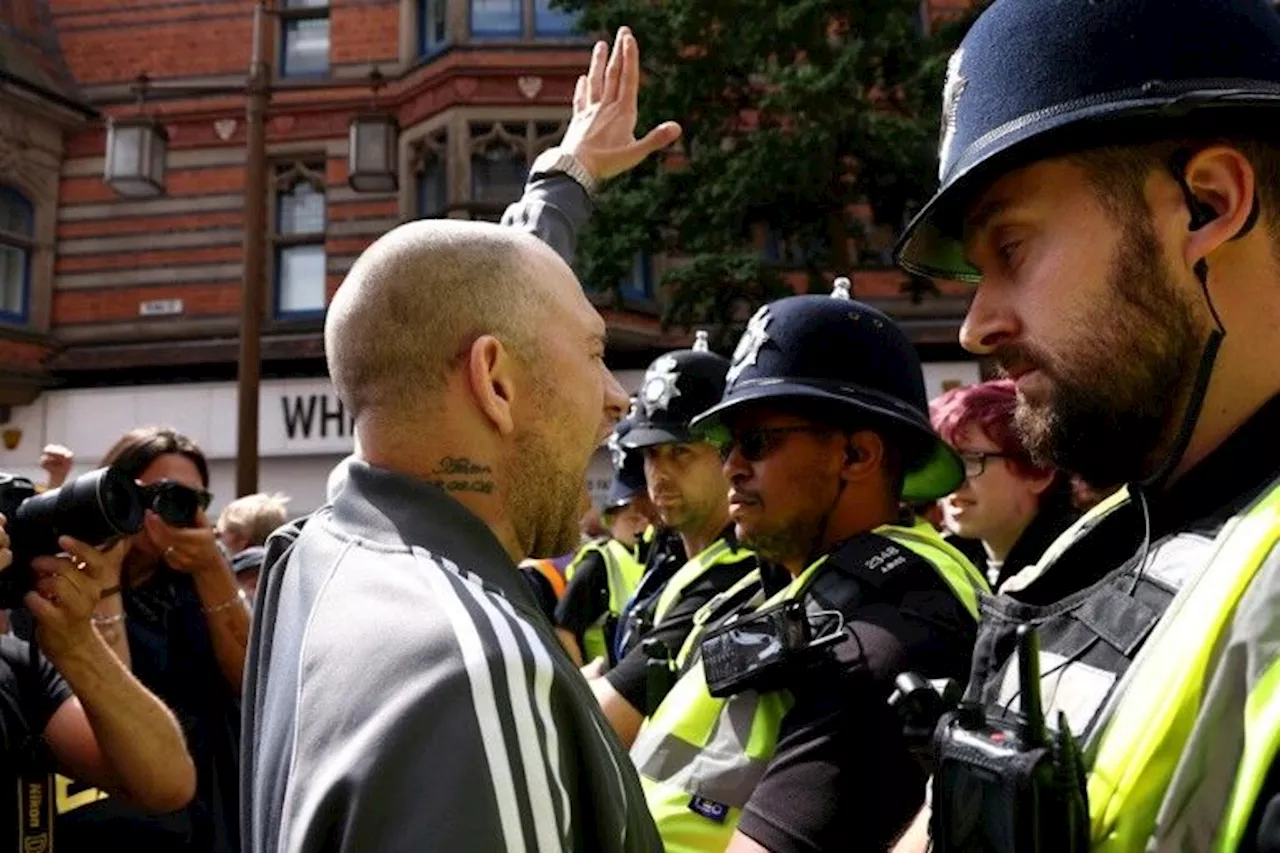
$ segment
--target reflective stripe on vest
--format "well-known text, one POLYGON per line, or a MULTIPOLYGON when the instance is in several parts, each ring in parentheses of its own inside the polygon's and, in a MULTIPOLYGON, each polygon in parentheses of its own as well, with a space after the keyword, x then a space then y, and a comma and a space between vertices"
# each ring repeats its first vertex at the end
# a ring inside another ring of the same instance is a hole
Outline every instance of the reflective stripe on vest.
POLYGON ((761 569, 755 568, 729 588, 719 593, 699 609, 694 615, 692 628, 675 659, 677 671, 683 671, 695 655, 708 628, 709 623, 718 616, 726 616, 747 609, 754 610, 763 604, 765 599, 764 590, 761 580, 761 569), (721 612, 728 603, 742 596, 748 596, 737 607, 721 612))
POLYGON ((719 539, 683 565, 670 579, 661 592, 653 614, 653 627, 660 625, 668 612, 681 600, 686 589, 695 583, 712 568, 719 564, 737 562, 747 556, 748 552, 735 550, 725 539, 719 539))
MULTIPOLYGON (((1230 629, 1236 608, 1262 564, 1280 541, 1280 485, 1247 510, 1229 521, 1218 536, 1212 557, 1184 584, 1122 680, 1110 706, 1085 751, 1092 758, 1088 786, 1093 850, 1129 853, 1146 850, 1156 828, 1157 815, 1191 736, 1226 633, 1230 629)), ((1279 715, 1271 700, 1277 678, 1273 666, 1248 703, 1256 709, 1253 734, 1236 780, 1241 797, 1231 803, 1229 816, 1244 812, 1244 822, 1275 751, 1279 715)), ((1227 821, 1229 828, 1220 837, 1218 850, 1233 850, 1244 825, 1227 821)))
POLYGON ((605 544, 601 553, 604 558, 607 572, 609 588, 608 608, 611 615, 617 617, 637 587, 645 567, 635 557, 633 552, 616 539, 610 539, 605 544))
MULTIPOLYGON (((724 700, 709 696, 702 661, 698 659, 678 682, 641 731, 630 752, 640 775, 650 809, 668 853, 698 853, 726 849, 745 805, 773 757, 783 719, 794 703, 789 690, 760 694, 750 690, 724 700)), ((968 561, 943 542, 930 526, 912 529, 888 525, 874 531, 925 558, 952 589, 970 579, 986 589, 986 581, 968 561)), ((771 606, 783 600, 802 597, 828 558, 824 555, 760 608, 771 606)), ((976 594, 960 597, 976 618, 976 594)))
POLYGON ((638 584, 645 567, 637 561, 633 552, 616 539, 594 540, 583 547, 566 570, 566 577, 570 582, 583 561, 591 554, 598 554, 604 565, 608 596, 607 610, 591 625, 585 629, 582 636, 584 660, 589 662, 598 658, 609 660, 609 650, 604 626, 612 619, 616 619, 638 584))
POLYGON ((1280 659, 1272 662, 1265 674, 1248 696, 1245 709, 1245 747, 1237 776, 1225 814, 1226 818, 1215 849, 1217 853, 1233 853, 1240 847, 1248 823, 1257 805, 1257 799, 1280 746, 1280 659))

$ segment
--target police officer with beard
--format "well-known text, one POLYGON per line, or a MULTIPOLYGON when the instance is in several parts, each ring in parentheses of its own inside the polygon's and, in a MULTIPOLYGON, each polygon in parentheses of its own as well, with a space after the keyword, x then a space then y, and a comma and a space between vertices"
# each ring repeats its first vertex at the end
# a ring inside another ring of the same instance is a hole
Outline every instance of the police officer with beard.
POLYGON ((910 225, 897 251, 900 264, 916 274, 973 282, 977 287, 960 336, 967 350, 997 359, 1018 387, 1018 423, 1032 452, 1098 486, 1128 485, 1095 508, 993 598, 986 598, 965 713, 948 721, 936 742, 943 764, 934 779, 932 837, 937 850, 1273 850, 1280 847, 1280 713, 1280 441, 1280 361, 1274 348, 1280 310, 1280 18, 1265 0, 997 0, 975 23, 950 63, 945 91, 940 190, 910 225), (1047 812, 1014 798, 974 797, 983 784, 953 747, 1017 727, 1012 715, 1027 697, 1039 697, 1055 748, 1053 805, 1047 812), (1024 625, 1035 629, 1040 647, 1038 684, 1022 677, 1010 661, 1021 642, 1034 662, 1024 625), (1056 839, 1022 831, 1036 825, 1066 828, 1056 839), (1082 780, 1071 786, 1062 762, 1080 761, 1082 780))

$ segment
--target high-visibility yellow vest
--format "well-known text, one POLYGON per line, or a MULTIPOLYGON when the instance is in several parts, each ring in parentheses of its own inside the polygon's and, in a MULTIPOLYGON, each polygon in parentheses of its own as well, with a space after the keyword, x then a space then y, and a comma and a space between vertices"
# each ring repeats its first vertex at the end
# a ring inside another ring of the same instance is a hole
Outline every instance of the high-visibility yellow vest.
POLYGON ((644 565, 636 559, 634 552, 616 539, 604 539, 590 542, 583 546, 566 569, 566 580, 571 582, 583 560, 591 554, 598 554, 604 564, 608 594, 607 609, 596 622, 587 628, 583 635, 583 648, 585 661, 589 662, 599 657, 608 658, 608 641, 605 635, 605 627, 608 622, 617 619, 623 607, 635 590, 644 571, 644 565))
POLYGON ((641 590, 644 601, 634 602, 619 628, 620 636, 617 642, 621 650, 620 658, 638 646, 648 634, 661 625, 673 608, 684 599, 688 590, 702 579, 709 571, 718 566, 742 563, 744 575, 753 570, 756 564, 754 553, 722 538, 716 540, 686 562, 657 590, 651 594, 648 590, 641 590))
POLYGON ((1280 482, 1248 508, 1227 522, 1215 541, 1210 559, 1186 580, 1124 676, 1086 746, 1092 849, 1109 853, 1195 849, 1224 853, 1238 849, 1264 779, 1280 746, 1280 664, 1275 643, 1280 596, 1280 482))
MULTIPOLYGON (((702 661, 698 659, 679 681, 643 728, 631 751, 667 853, 707 853, 726 849, 745 805, 773 757, 783 719, 794 703, 790 692, 785 690, 762 693, 750 690, 725 699, 711 697, 707 689, 702 661)), ((962 554, 942 540, 929 524, 922 522, 911 528, 886 525, 874 531, 925 558, 977 620, 977 590, 987 588, 985 579, 962 554)), ((827 562, 823 556, 760 608, 770 607, 784 600, 801 598, 827 562)))

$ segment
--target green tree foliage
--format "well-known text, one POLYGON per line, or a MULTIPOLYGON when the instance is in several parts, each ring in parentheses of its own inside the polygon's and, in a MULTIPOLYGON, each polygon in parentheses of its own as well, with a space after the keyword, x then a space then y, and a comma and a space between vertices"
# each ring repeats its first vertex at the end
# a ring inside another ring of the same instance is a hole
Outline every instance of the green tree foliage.
POLYGON ((684 261, 665 275, 665 322, 676 325, 711 324, 723 337, 748 309, 788 291, 779 264, 765 259, 753 243, 763 232, 776 235, 794 264, 808 269, 811 290, 821 288, 828 271, 847 271, 866 259, 849 257, 846 238, 862 234, 862 223, 848 212, 854 205, 869 203, 877 222, 899 227, 910 208, 925 199, 935 186, 940 94, 948 56, 957 39, 957 26, 924 35, 919 0, 560 0, 559 5, 580 12, 588 32, 612 32, 625 23, 638 37, 645 79, 640 98, 640 129, 674 118, 685 128, 679 151, 661 165, 656 160, 611 183, 604 191, 595 218, 580 247, 580 271, 588 286, 604 291, 625 278, 638 251, 665 252, 684 261))

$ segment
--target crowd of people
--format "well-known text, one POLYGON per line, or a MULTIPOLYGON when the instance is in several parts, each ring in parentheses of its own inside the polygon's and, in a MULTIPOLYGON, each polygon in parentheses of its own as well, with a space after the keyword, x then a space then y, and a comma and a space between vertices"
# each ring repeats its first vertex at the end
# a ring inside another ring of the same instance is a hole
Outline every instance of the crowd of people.
MULTIPOLYGON (((711 351, 706 334, 652 361, 633 400, 605 367, 606 325, 573 273, 574 250, 601 183, 631 169, 681 136, 671 121, 636 139, 639 46, 628 28, 595 48, 562 143, 535 161, 525 195, 497 224, 423 219, 384 234, 354 264, 325 317, 329 375, 356 424, 357 450, 333 470, 322 509, 291 520, 284 495, 242 496, 211 521, 208 461, 191 439, 167 427, 138 427, 120 438, 100 463, 136 486, 142 513, 136 532, 91 545, 64 535, 37 557, 0 533, 0 568, 23 579, 0 648, 0 728, 13 807, 0 809, 0 826, 23 850, 370 851, 960 851, 1280 851, 1280 683, 1275 625, 1280 584, 1280 360, 1270 354, 1280 317, 1280 142, 1261 122, 1280 100, 1280 18, 1264 0, 1166 0, 1163 4, 998 0, 975 23, 948 68, 940 190, 907 228, 897 258, 908 271, 975 283, 960 341, 1003 375, 928 399, 917 349, 894 319, 853 297, 848 279, 757 307, 730 358, 711 351), (603 443, 615 469, 605 505, 592 511, 585 483, 589 457, 603 443), (1082 44, 1116 62, 1081 74, 1082 44)), ((71 449, 48 446, 42 492, 70 487, 71 449)))

